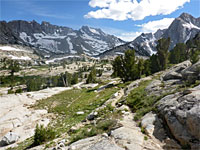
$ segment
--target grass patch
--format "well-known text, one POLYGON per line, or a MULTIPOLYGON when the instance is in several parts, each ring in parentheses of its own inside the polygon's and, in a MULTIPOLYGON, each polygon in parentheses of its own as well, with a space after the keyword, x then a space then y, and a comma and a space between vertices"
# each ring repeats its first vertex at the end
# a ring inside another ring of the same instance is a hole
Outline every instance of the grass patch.
POLYGON ((159 100, 167 95, 172 94, 176 92, 181 89, 178 86, 177 89, 171 92, 167 92, 162 94, 163 95, 157 96, 156 96, 152 94, 146 93, 148 92, 144 89, 153 81, 151 80, 147 80, 149 81, 142 81, 137 88, 133 89, 127 97, 126 102, 126 104, 130 107, 132 111, 136 113, 134 117, 135 122, 136 121, 140 119, 147 113, 151 111, 157 112, 156 111, 156 104, 159 100))
POLYGON ((34 142, 33 137, 32 137, 30 138, 29 138, 22 142, 18 144, 18 146, 13 148, 9 148, 6 150, 24 150, 29 148, 30 146, 31 144, 32 146, 33 140, 34 142))
MULTIPOLYGON (((108 132, 116 123, 116 119, 120 117, 119 112, 112 113, 113 108, 109 105, 103 109, 98 111, 98 117, 102 117, 100 121, 97 121, 96 126, 91 124, 85 126, 79 129, 75 132, 70 133, 71 127, 82 121, 86 119, 87 115, 91 113, 95 109, 99 107, 105 103, 113 94, 119 90, 119 88, 113 87, 109 87, 102 91, 97 93, 94 89, 87 89, 77 90, 79 89, 68 90, 52 96, 52 97, 38 101, 32 108, 37 109, 46 109, 47 107, 49 113, 53 113, 56 115, 56 119, 52 120, 48 127, 49 128, 54 129, 55 135, 40 140, 40 136, 37 138, 32 137, 28 142, 25 141, 19 144, 18 147, 12 149, 18 150, 22 150, 30 147, 34 145, 45 143, 51 139, 51 140, 55 137, 59 137, 64 134, 69 134, 71 138, 69 139, 71 143, 80 139, 96 135, 104 132, 108 132), (83 111, 85 113, 82 115, 78 115, 75 113, 79 111, 83 111), (35 139, 39 139, 39 142, 36 144, 33 142, 38 140, 35 139)), ((40 130, 39 134, 47 131, 40 130)), ((47 142, 47 147, 49 146, 47 142)))
POLYGON ((99 134, 106 133, 110 133, 110 131, 118 126, 117 120, 121 118, 121 116, 122 116, 120 112, 113 112, 109 110, 111 110, 110 105, 107 105, 104 109, 100 110, 98 115, 101 119, 102 120, 98 120, 95 125, 90 124, 78 130, 75 134, 71 134, 70 144, 84 138, 91 137, 99 134))
POLYGON ((34 106, 33 107, 37 109, 43 109, 46 107, 48 108, 48 112, 56 114, 57 118, 58 119, 54 120, 52 124, 56 130, 56 134, 59 135, 64 132, 68 132, 71 127, 85 119, 89 113, 91 113, 95 108, 99 107, 105 103, 111 96, 113 94, 119 89, 117 88, 111 87, 97 93, 93 91, 95 90, 94 89, 90 90, 88 89, 84 89, 80 90, 76 89, 65 91, 61 93, 40 101, 34 106), (78 115, 75 113, 79 111, 83 111, 85 113, 82 115, 78 115))

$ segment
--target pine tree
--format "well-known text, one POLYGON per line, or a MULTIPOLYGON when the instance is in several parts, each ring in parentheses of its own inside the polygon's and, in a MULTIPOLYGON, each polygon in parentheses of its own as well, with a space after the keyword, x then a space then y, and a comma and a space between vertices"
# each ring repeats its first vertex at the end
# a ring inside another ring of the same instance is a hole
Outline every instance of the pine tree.
POLYGON ((195 64, 197 61, 198 63, 200 51, 193 49, 191 49, 190 54, 190 60, 192 64, 195 64))
POLYGON ((149 76, 151 74, 150 63, 150 59, 148 59, 144 61, 144 68, 142 74, 146 74, 144 75, 149 76))
POLYGON ((150 57, 150 69, 152 74, 156 72, 160 71, 160 69, 158 61, 158 56, 154 54, 150 57))
POLYGON ((140 77, 141 79, 142 72, 143 74, 144 66, 144 60, 143 59, 139 59, 138 62, 137 66, 138 66, 139 79, 140 77))
POLYGON ((72 84, 77 84, 78 82, 78 74, 76 73, 74 73, 72 77, 71 84, 74 85, 72 84))
POLYGON ((19 71, 20 69, 19 63, 17 61, 9 60, 8 62, 9 64, 8 69, 10 70, 11 76, 14 76, 14 73, 19 71))
POLYGON ((96 83, 96 70, 94 65, 91 69, 90 74, 89 74, 87 79, 86 82, 87 84, 92 83, 96 83))
POLYGON ((188 59, 188 51, 186 45, 183 43, 177 43, 173 50, 170 51, 169 60, 169 61, 171 64, 175 64, 180 63, 188 59))
POLYGON ((165 70, 167 67, 169 53, 168 51, 170 43, 170 38, 164 39, 166 38, 161 38, 163 39, 158 40, 158 44, 156 48, 157 48, 158 63, 160 68, 160 70, 165 70))
POLYGON ((112 76, 117 77, 123 76, 123 71, 122 66, 123 68, 122 63, 122 56, 117 56, 113 62, 112 63, 113 68, 113 72, 112 76))
POLYGON ((133 80, 140 78, 140 73, 139 75, 138 67, 135 55, 135 51, 133 50, 128 50, 126 51, 124 56, 120 56, 116 57, 112 64, 113 66, 113 71, 114 69, 113 76, 117 76, 121 78, 123 82, 125 82, 133 80))

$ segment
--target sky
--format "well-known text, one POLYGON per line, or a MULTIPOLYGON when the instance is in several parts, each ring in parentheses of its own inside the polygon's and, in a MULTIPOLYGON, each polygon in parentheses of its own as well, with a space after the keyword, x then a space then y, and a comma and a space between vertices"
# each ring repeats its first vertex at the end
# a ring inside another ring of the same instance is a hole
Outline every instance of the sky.
POLYGON ((40 23, 44 21, 50 22, 51 24, 70 27, 74 29, 78 29, 85 25, 96 28, 101 28, 105 32, 116 36, 126 41, 131 41, 142 33, 155 32, 159 29, 163 29, 168 27, 176 17, 180 16, 180 14, 184 12, 188 13, 197 18, 200 17, 200 0, 0 0, 0 20, 10 21, 13 20, 25 20, 30 21, 34 20, 40 23))

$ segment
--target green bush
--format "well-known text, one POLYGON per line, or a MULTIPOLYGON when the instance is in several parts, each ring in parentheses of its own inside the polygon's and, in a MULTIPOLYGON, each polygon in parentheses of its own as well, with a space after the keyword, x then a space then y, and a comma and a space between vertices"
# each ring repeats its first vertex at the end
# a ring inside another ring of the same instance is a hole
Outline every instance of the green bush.
POLYGON ((144 140, 147 141, 148 139, 148 137, 146 136, 144 136, 144 140))
POLYGON ((9 89, 8 92, 8 94, 14 94, 15 92, 11 89, 9 89))
POLYGON ((102 120, 104 121, 100 121, 97 125, 97 128, 104 131, 108 131, 112 129, 117 123, 117 121, 115 120, 102 120))
POLYGON ((200 50, 196 50, 192 49, 190 53, 190 60, 192 64, 194 64, 199 61, 199 58, 200 50))
POLYGON ((96 83, 96 71, 95 66, 93 66, 90 73, 87 78, 86 83, 87 84, 92 83, 96 83))
POLYGON ((34 139, 33 145, 35 146, 40 145, 43 143, 48 141, 54 139, 56 134, 55 133, 51 128, 44 128, 44 126, 42 125, 38 126, 40 125, 37 125, 35 130, 34 139))
POLYGON ((22 93, 24 91, 21 89, 22 88, 18 89, 14 92, 17 93, 22 93))
POLYGON ((38 77, 35 77, 35 78, 27 80, 26 84, 27 88, 27 90, 28 92, 33 91, 37 91, 41 89, 42 88, 42 84, 46 83, 45 82, 42 78, 38 77))

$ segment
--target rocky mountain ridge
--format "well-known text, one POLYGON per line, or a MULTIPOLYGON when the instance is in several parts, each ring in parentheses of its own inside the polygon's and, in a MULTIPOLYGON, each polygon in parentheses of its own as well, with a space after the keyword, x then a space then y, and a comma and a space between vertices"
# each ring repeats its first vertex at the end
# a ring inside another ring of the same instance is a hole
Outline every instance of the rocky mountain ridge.
POLYGON ((124 41, 112 35, 106 34, 102 30, 86 26, 82 26, 79 30, 73 30, 72 28, 54 25, 44 21, 40 24, 33 20, 29 22, 21 20, 17 20, 8 22, 2 21, 0 23, 1 30, 0 31, 1 38, 0 39, 0 44, 22 44, 34 47, 39 49, 42 53, 46 53, 46 55, 51 54, 86 54, 90 56, 97 55, 109 49, 114 47, 125 43, 124 41))

